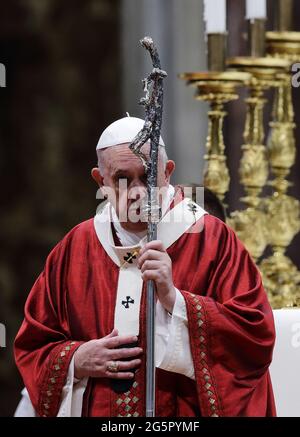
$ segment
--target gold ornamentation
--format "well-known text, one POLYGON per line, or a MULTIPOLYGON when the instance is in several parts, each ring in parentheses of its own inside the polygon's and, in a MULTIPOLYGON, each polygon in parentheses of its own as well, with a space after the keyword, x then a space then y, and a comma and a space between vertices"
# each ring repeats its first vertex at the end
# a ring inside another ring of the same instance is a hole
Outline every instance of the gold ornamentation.
POLYGON ((137 393, 138 385, 137 381, 134 381, 134 382, 131 389, 125 393, 121 394, 116 400, 117 409, 119 413, 118 412, 117 417, 138 417, 139 415, 140 414, 136 411, 137 405, 138 401, 139 403, 139 397, 135 394, 137 393))
POLYGON ((63 348, 63 349, 58 355, 58 356, 51 365, 50 372, 48 379, 47 387, 44 393, 42 393, 41 398, 40 404, 43 408, 42 417, 47 417, 52 414, 51 406, 53 410, 53 403, 58 396, 54 396, 57 390, 57 386, 61 381, 61 374, 63 370, 63 363, 64 365, 68 354, 72 348, 77 342, 73 341, 63 348))
POLYGON ((225 148, 223 136, 223 128, 224 118, 227 114, 224 110, 224 104, 230 101, 238 99, 236 88, 243 85, 252 78, 248 73, 230 72, 226 71, 222 72, 211 72, 187 73, 180 75, 180 78, 186 80, 188 85, 191 85, 197 88, 195 98, 210 103, 210 109, 208 116, 208 133, 206 145, 207 153, 204 158, 206 162, 204 172, 204 185, 215 193, 222 202, 229 187, 230 179, 228 168, 226 163, 225 148))
POLYGON ((266 32, 267 51, 268 55, 274 58, 285 59, 292 63, 299 62, 300 56, 300 32, 286 31, 272 31, 270 32, 266 32))
POLYGON ((114 373, 118 372, 119 368, 118 363, 114 361, 110 362, 109 362, 106 367, 107 371, 114 373))
POLYGON ((205 392, 209 406, 210 414, 208 414, 212 417, 216 417, 220 416, 216 413, 217 409, 217 397, 214 391, 214 388, 211 382, 211 378, 210 373, 208 366, 207 359, 207 353, 202 349, 206 349, 205 327, 203 307, 199 302, 199 297, 193 295, 192 302, 193 307, 193 311, 196 316, 197 320, 197 324, 199 328, 198 332, 200 344, 199 346, 201 359, 200 363, 202 367, 200 371, 200 379, 203 385, 203 391, 205 392))
POLYGON ((264 251, 268 243, 267 218, 266 214, 257 208, 251 206, 243 210, 233 212, 227 220, 228 225, 234 229, 239 239, 244 242, 247 249, 252 256, 254 260, 258 259, 264 251))
MULTIPOLYGON (((264 285, 269 294, 269 298, 273 308, 290 307, 300 305, 300 273, 295 265, 285 254, 287 248, 296 234, 300 231, 300 204, 298 200, 288 195, 287 191, 291 184, 287 179, 291 168, 294 164, 296 155, 294 112, 292 100, 291 78, 289 73, 285 72, 278 76, 273 108, 273 118, 270 124, 270 132, 268 144, 268 153, 274 179, 268 183, 273 187, 273 194, 265 199, 264 204, 268 217, 268 227, 270 243, 273 252, 271 256, 261 262, 260 267, 262 273, 264 285)), ((300 32, 267 32, 267 43, 268 55, 276 59, 281 58, 286 60, 290 64, 298 60, 300 55, 300 32)))
POLYGON ((138 254, 140 250, 140 248, 137 249, 131 253, 127 253, 127 256, 124 256, 124 260, 122 264, 120 265, 120 269, 124 268, 127 264, 132 264, 134 259, 135 259, 138 254))
POLYGON ((297 268, 289 258, 284 253, 284 249, 275 247, 273 255, 262 261, 260 267, 262 274, 264 286, 268 293, 270 302, 273 308, 293 307, 300 306, 300 295, 299 291, 300 283, 300 274, 297 268))
POLYGON ((257 260, 261 257, 268 243, 267 217, 266 212, 262 206, 260 194, 267 181, 269 169, 268 168, 267 151, 264 142, 265 134, 263 120, 265 101, 264 94, 266 90, 277 85, 279 80, 278 76, 286 72, 289 64, 284 60, 261 57, 239 57, 230 59, 227 62, 228 66, 233 69, 251 74, 251 81, 248 83, 249 95, 245 100, 247 109, 244 133, 244 144, 242 148, 243 153, 239 169, 240 179, 246 194, 241 200, 246 205, 246 209, 233 212, 228 220, 228 224, 235 230, 239 238, 242 240, 254 259, 257 260))

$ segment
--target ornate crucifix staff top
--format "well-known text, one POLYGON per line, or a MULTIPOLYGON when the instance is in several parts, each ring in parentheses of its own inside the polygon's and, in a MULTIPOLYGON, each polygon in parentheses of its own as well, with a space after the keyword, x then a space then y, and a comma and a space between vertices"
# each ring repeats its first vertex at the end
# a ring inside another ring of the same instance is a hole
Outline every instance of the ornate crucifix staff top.
MULTIPOLYGON (((143 80, 145 95, 139 102, 145 107, 145 123, 143 128, 128 147, 141 159, 147 175, 147 203, 142 212, 142 215, 147 217, 148 225, 147 242, 157 239, 157 224, 160 219, 161 214, 158 197, 157 180, 158 149, 162 122, 163 106, 163 79, 167 76, 166 72, 162 70, 158 53, 153 41, 150 37, 145 37, 140 41, 142 46, 149 51, 153 65, 153 69, 149 76, 143 80), (141 152, 142 146, 150 140, 150 160, 141 152)), ((155 326, 155 283, 150 279, 147 283, 146 313, 147 321, 146 337, 147 343, 146 366, 146 417, 154 417, 155 413, 155 365, 154 348, 155 326)))

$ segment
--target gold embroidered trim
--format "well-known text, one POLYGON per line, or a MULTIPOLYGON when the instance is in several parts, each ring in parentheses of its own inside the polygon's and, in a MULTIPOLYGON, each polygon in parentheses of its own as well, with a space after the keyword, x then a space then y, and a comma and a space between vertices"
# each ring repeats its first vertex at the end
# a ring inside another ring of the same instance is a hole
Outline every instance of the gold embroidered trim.
POLYGON ((71 341, 68 345, 64 347, 63 351, 59 353, 59 355, 55 361, 52 366, 48 380, 47 387, 46 395, 43 399, 41 403, 43 407, 42 417, 48 417, 50 412, 49 412, 51 405, 53 397, 54 392, 56 388, 56 385, 62 373, 63 365, 66 359, 69 352, 76 343, 75 341, 71 341))
POLYGON ((197 320, 199 345, 196 346, 201 348, 199 354, 201 359, 197 362, 200 362, 200 371, 201 385, 205 394, 207 398, 207 405, 210 412, 210 417, 219 417, 218 410, 218 402, 209 369, 209 366, 207 362, 207 345, 205 327, 205 317, 203 312, 203 308, 199 300, 199 296, 192 294, 192 307, 193 313, 197 320))
POLYGON ((121 394, 116 400, 116 402, 118 409, 119 413, 118 413, 117 417, 138 417, 139 413, 135 410, 139 401, 139 397, 137 395, 138 383, 139 382, 135 381, 134 382, 131 389, 125 393, 121 394))

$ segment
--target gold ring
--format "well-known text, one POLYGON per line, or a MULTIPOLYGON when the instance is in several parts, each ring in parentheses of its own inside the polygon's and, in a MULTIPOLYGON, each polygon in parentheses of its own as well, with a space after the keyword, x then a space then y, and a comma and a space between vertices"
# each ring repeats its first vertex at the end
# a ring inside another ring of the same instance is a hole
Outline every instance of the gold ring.
POLYGON ((119 367, 117 362, 113 361, 109 363, 108 363, 106 367, 107 369, 107 371, 115 373, 118 372, 118 367, 119 367))

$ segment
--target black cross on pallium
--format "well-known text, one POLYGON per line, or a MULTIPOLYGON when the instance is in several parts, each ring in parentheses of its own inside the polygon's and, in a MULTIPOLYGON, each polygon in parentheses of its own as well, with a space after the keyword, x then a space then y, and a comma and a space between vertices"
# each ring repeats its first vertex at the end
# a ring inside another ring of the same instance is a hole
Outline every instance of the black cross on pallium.
POLYGON ((191 203, 188 204, 188 206, 191 212, 193 212, 195 214, 197 212, 198 208, 196 204, 191 202, 191 203))
POLYGON ((129 296, 126 296, 126 301, 122 301, 122 306, 123 304, 125 308, 128 309, 130 304, 134 304, 134 300, 129 296))
POLYGON ((132 264, 133 263, 133 259, 136 259, 136 255, 133 254, 129 252, 127 252, 127 255, 123 258, 125 262, 130 263, 128 264, 132 264))

